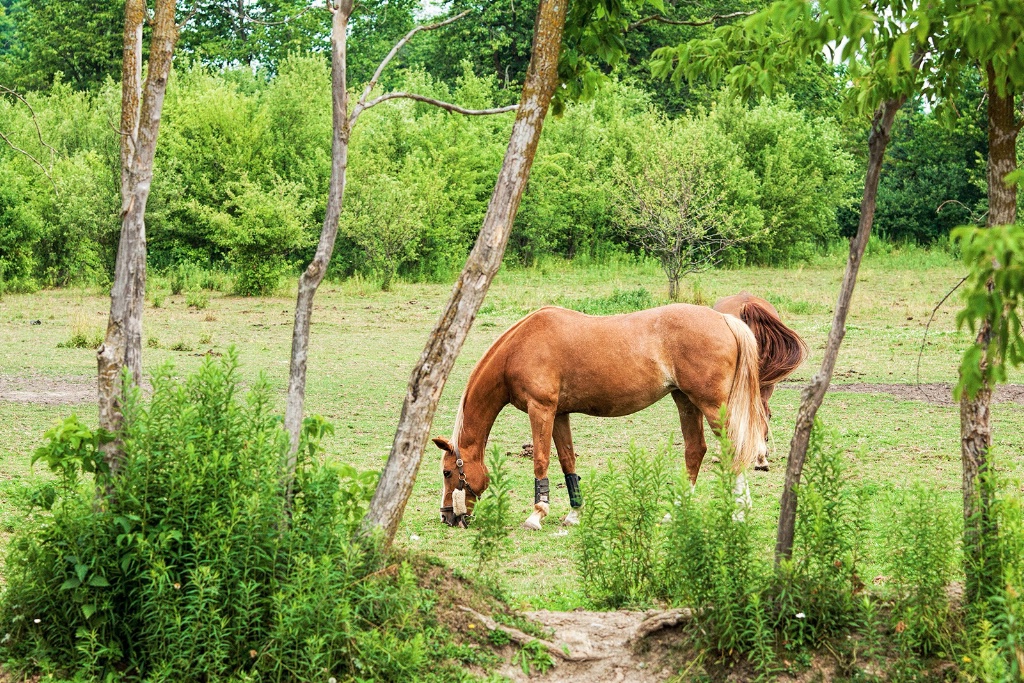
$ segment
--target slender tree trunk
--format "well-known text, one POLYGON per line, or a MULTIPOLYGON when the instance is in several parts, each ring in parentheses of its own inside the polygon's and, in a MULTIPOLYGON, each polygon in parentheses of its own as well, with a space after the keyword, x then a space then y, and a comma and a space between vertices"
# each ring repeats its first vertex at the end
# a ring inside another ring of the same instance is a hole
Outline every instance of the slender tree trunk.
POLYGON ((531 168, 547 111, 558 82, 558 64, 568 0, 541 0, 535 25, 532 56, 506 154, 479 236, 455 285, 450 299, 440 319, 431 333, 420 359, 412 372, 391 452, 364 521, 364 528, 370 532, 381 531, 385 545, 389 545, 394 538, 421 463, 431 424, 443 387, 495 274, 500 266, 507 242, 531 168))
POLYGON ((876 199, 880 173, 894 118, 906 98, 902 97, 884 102, 874 113, 869 140, 869 156, 857 233, 851 242, 849 256, 820 370, 804 390, 790 447, 783 493, 780 504, 780 515, 777 533, 776 562, 790 557, 793 544, 797 504, 795 486, 799 483, 815 417, 830 383, 841 344, 845 334, 845 325, 859 269, 869 238, 876 206, 876 199))
MULTIPOLYGON (((146 271, 145 210, 150 190, 161 113, 178 32, 175 20, 175 0, 158 0, 155 8, 148 71, 144 92, 140 103, 138 86, 141 70, 141 39, 146 5, 138 0, 127 0, 124 38, 122 124, 122 226, 111 294, 111 308, 105 338, 97 353, 100 428, 116 433, 121 425, 122 371, 127 366, 132 383, 137 384, 141 379, 142 319, 146 271)), ((120 442, 114 442, 105 448, 106 459, 112 473, 116 473, 122 458, 120 442)))
MULTIPOLYGON (((980 597, 982 579, 987 573, 982 564, 985 560, 982 539, 995 533, 994 521, 991 516, 992 493, 983 476, 989 469, 988 452, 991 446, 990 404, 992 387, 985 385, 972 398, 965 393, 961 398, 961 445, 963 481, 964 546, 967 563, 967 592, 972 601, 980 597)), ((1017 169, 1016 148, 1018 129, 1015 118, 1013 90, 1000 96, 993 67, 987 66, 988 83, 988 141, 989 145, 988 182, 989 211, 987 225, 992 226, 1016 223, 1017 206, 1016 185, 1004 183, 1006 176, 1017 169)), ((985 350, 991 341, 992 320, 984 320, 976 338, 976 344, 985 350)), ((981 363, 987 362, 983 355, 981 363)))
POLYGON ((346 47, 347 27, 353 4, 352 0, 342 0, 334 10, 332 25, 332 164, 327 207, 318 246, 313 259, 300 277, 294 322, 285 424, 291 438, 291 450, 286 466, 287 495, 290 503, 294 475, 297 463, 297 453, 304 406, 310 328, 314 296, 327 271, 335 244, 345 188, 350 127, 348 116, 348 97, 346 80, 347 56, 346 47))

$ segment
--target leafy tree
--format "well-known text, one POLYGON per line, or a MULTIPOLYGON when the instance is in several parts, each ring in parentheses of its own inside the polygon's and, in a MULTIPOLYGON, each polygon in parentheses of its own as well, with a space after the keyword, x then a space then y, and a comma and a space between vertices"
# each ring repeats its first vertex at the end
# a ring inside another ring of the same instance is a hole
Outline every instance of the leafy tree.
POLYGON ((9 8, 9 18, 5 26, 4 13, 0 15, 0 82, 23 89, 42 89, 50 86, 58 73, 77 90, 96 87, 107 77, 117 77, 121 68, 124 0, 84 0, 73 2, 51 2, 47 0, 16 0, 9 8))
POLYGON ((664 136, 648 140, 652 147, 640 164, 640 173, 629 172, 620 164, 618 169, 617 219, 644 251, 659 261, 668 279, 670 299, 677 299, 680 277, 712 267, 721 259, 724 251, 750 237, 763 226, 763 218, 757 206, 757 179, 742 163, 738 149, 726 137, 714 135, 709 120, 703 117, 664 125, 664 136))
POLYGON ((388 291, 400 267, 415 257, 421 230, 421 226, 418 218, 419 208, 415 202, 412 190, 406 182, 384 175, 376 175, 351 188, 342 229, 365 253, 371 268, 380 276, 381 290, 388 291))

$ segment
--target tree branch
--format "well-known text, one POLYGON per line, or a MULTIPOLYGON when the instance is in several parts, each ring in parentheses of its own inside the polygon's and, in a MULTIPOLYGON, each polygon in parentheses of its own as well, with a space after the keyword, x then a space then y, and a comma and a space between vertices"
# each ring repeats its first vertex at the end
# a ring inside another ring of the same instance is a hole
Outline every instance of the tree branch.
POLYGON ((54 156, 59 156, 56 150, 43 139, 37 116, 33 108, 27 100, 13 89, 0 85, 0 93, 9 94, 13 96, 28 108, 40 144, 50 150, 51 156, 51 161, 54 156))
POLYGON ((471 116, 492 115, 516 111, 520 105, 510 105, 503 107, 476 110, 468 109, 446 102, 414 93, 396 92, 391 92, 376 98, 355 109, 350 119, 351 127, 360 113, 385 101, 402 98, 415 100, 436 106, 450 112, 471 116))
POLYGON ((370 80, 366 85, 362 94, 358 102, 357 111, 361 105, 364 105, 387 65, 390 63, 404 45, 408 43, 418 32, 433 30, 437 29, 452 23, 464 17, 470 13, 469 9, 454 16, 442 21, 433 24, 416 26, 412 29, 399 41, 394 46, 388 54, 379 65, 370 80))
POLYGON ((44 165, 33 155, 25 150, 18 147, 11 141, 9 137, 2 132, 0 132, 0 139, 4 140, 13 150, 27 157, 37 165, 50 182, 54 190, 55 196, 59 196, 57 187, 51 175, 44 165))
POLYGON ((754 11, 744 11, 719 15, 715 15, 703 20, 678 20, 670 19, 659 14, 654 14, 632 23, 627 27, 627 31, 633 30, 649 22, 655 22, 673 25, 698 27, 712 24, 717 21, 753 15, 754 11))

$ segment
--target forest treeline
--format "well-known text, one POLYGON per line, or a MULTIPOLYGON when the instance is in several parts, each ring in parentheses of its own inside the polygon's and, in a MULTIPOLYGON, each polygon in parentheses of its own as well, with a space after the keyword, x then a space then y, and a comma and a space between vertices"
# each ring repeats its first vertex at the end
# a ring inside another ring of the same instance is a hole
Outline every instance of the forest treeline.
MULTIPOLYGON (((721 256, 722 263, 783 265, 805 260, 856 227, 865 127, 838 108, 842 74, 811 68, 772 98, 742 103, 708 88, 677 90, 651 79, 639 58, 612 73, 595 97, 571 106, 548 123, 506 258, 527 265, 546 255, 594 258, 644 249, 629 215, 639 181, 673 173, 660 150, 700 147, 700 154, 686 154, 689 177, 714 178, 713 224, 728 225, 735 243, 721 256)), ((260 294, 273 290, 281 274, 310 259, 324 214, 330 168, 330 73, 317 18, 305 16, 278 27, 252 23, 247 37, 218 23, 214 5, 198 4, 196 24, 185 31, 167 99, 147 217, 148 263, 158 271, 184 263, 234 271, 239 293, 260 294)), ((119 44, 117 4, 101 0, 66 6, 63 20, 83 33, 59 34, 40 0, 0 0, 0 84, 21 94, 0 97, 0 130, 11 142, 0 146, 0 277, 6 290, 110 280, 119 232, 119 44)), ((388 285, 395 276, 434 281, 454 278, 479 228, 511 127, 511 115, 463 117, 401 99, 368 111, 352 141, 349 184, 332 271, 336 278, 361 273, 388 285)), ((941 121, 920 105, 900 115, 881 184, 876 229, 886 239, 931 243, 984 212, 985 128, 977 85, 965 91, 959 117, 941 121)), ((431 36, 408 53, 388 85, 480 109, 512 102, 528 53, 530 24, 496 2, 480 16, 463 18, 458 41, 431 36), (487 21, 507 32, 504 40, 484 40, 487 21)), ((355 78, 368 79, 376 59, 415 22, 416 2, 385 4, 353 24, 352 59, 355 78)), ((267 18, 302 9, 278 5, 264 11, 267 18)), ((636 35, 651 44, 664 38, 636 35)))

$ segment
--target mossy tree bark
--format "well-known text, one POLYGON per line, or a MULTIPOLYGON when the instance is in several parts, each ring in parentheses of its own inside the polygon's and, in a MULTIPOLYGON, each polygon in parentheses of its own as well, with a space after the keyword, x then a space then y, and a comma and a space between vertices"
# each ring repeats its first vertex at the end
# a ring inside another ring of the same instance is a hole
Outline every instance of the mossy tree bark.
MULTIPOLYGON (((124 36, 121 135, 122 225, 111 293, 111 306, 105 338, 97 353, 98 375, 99 427, 115 434, 121 428, 121 403, 124 390, 122 374, 127 367, 127 380, 137 385, 141 378, 142 320, 146 275, 145 211, 152 181, 154 161, 161 114, 179 28, 175 22, 176 0, 157 0, 154 13, 147 76, 143 92, 139 86, 142 68, 142 30, 146 12, 144 0, 127 0, 124 36)), ((115 475, 123 458, 120 442, 114 441, 104 447, 106 462, 115 475)))
MULTIPOLYGON (((973 397, 964 391, 960 403, 962 472, 965 559, 967 564, 967 591, 972 601, 981 597, 985 577, 989 572, 985 565, 984 538, 991 538, 997 532, 991 510, 992 491, 985 477, 990 468, 988 455, 992 442, 992 435, 990 407, 992 386, 985 384, 973 397)), ((989 156, 987 173, 989 209, 987 226, 1014 224, 1017 217, 1017 193, 1015 184, 1005 182, 1006 177, 1017 169, 1016 146, 1019 129, 1014 110, 1015 96, 1009 83, 1000 84, 991 63, 987 68, 988 130, 989 156), (1002 95, 1000 85, 1006 86, 1002 95)), ((986 350, 992 340, 992 320, 986 319, 980 324, 975 343, 986 350)), ((980 362, 987 363, 984 353, 980 362)))

